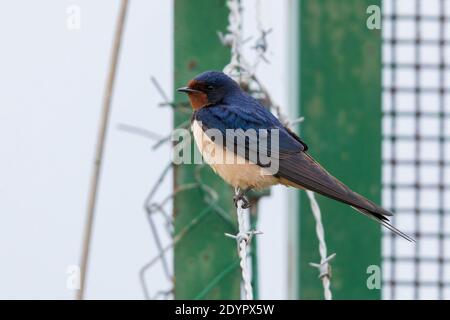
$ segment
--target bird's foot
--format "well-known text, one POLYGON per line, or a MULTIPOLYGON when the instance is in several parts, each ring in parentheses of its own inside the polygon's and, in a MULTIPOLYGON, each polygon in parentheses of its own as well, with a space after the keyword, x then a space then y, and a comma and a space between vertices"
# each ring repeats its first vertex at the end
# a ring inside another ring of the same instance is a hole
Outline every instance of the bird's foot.
POLYGON ((251 207, 252 205, 250 201, 246 198, 246 194, 250 189, 251 188, 242 191, 239 191, 233 198, 234 203, 237 209, 238 207, 238 202, 241 201, 242 201, 242 206, 240 206, 244 209, 247 209, 251 207))

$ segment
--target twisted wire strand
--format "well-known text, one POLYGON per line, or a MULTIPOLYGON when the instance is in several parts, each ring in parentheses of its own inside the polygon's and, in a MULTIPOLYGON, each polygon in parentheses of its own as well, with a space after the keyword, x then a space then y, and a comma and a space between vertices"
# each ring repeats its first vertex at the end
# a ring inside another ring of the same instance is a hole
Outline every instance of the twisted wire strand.
MULTIPOLYGON (((239 232, 236 239, 237 239, 239 249, 240 265, 242 272, 242 278, 245 296, 246 300, 253 300, 253 291, 249 269, 248 263, 247 248, 250 241, 250 236, 245 221, 245 211, 242 207, 244 202, 240 199, 237 203, 237 213, 239 232)), ((240 191, 239 189, 236 189, 236 195, 238 195, 240 191)))
POLYGON ((325 238, 325 233, 321 217, 321 211, 315 196, 314 192, 308 190, 306 192, 309 199, 312 212, 316 222, 316 232, 319 243, 319 252, 321 259, 320 264, 310 263, 310 265, 319 269, 319 277, 322 281, 323 286, 324 290, 324 296, 325 300, 332 300, 332 293, 330 288, 331 268, 329 263, 331 259, 335 258, 335 254, 333 254, 328 257, 327 254, 327 248, 325 238))

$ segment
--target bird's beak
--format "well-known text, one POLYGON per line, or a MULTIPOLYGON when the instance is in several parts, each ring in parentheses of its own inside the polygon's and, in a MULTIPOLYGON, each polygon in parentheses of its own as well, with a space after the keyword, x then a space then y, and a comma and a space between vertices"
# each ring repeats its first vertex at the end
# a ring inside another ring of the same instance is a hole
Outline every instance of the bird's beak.
POLYGON ((187 87, 182 87, 177 89, 178 92, 187 93, 201 93, 201 91, 197 90, 187 87))

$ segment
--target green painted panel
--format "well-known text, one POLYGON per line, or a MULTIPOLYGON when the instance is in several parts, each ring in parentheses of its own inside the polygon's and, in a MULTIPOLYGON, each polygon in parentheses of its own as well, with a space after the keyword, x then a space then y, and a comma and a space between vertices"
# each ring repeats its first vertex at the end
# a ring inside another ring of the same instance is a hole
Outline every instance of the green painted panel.
MULTIPOLYGON (((366 10, 369 5, 380 5, 380 0, 301 0, 299 16, 299 95, 300 110, 305 119, 301 127, 301 135, 310 147, 310 153, 329 171, 357 192, 378 203, 381 199, 381 39, 380 30, 369 30, 366 26, 366 10)), ((368 265, 381 264, 381 227, 344 204, 317 196, 322 212, 329 253, 337 252, 337 256, 332 263, 332 290, 335 299, 380 299, 380 290, 369 290, 366 285, 368 265)), ((301 191, 300 198, 298 285, 301 299, 323 299, 323 291, 317 270, 308 266, 309 262, 316 262, 320 260, 314 222, 306 194, 301 191)))
MULTIPOLYGON (((202 181, 219 195, 217 208, 221 208, 223 217, 213 210, 206 215, 176 244, 174 254, 175 282, 175 299, 240 299, 240 275, 235 242, 224 236, 224 232, 233 233, 237 232, 230 221, 234 221, 235 210, 232 199, 233 193, 231 188, 226 186, 209 168, 205 167, 200 170, 202 181)), ((230 58, 229 49, 223 47, 218 38, 217 31, 226 31, 228 12, 225 0, 198 0, 194 1, 180 0, 175 0, 174 27, 174 63, 175 69, 174 82, 175 88, 186 85, 187 81, 199 73, 211 69, 220 70, 226 65, 230 58)), ((208 205, 204 200, 204 192, 199 188, 179 193, 176 197, 174 203, 175 234, 177 234, 201 213, 208 205)), ((196 173, 198 166, 194 165, 180 165, 175 168, 174 175, 174 187, 177 188, 184 185, 197 182, 196 173)), ((175 111, 174 122, 176 126, 190 119, 191 113, 187 108, 185 112, 175 111)), ((187 101, 186 97, 180 94, 175 94, 176 102, 187 101)), ((192 152, 197 152, 193 145, 192 152)))

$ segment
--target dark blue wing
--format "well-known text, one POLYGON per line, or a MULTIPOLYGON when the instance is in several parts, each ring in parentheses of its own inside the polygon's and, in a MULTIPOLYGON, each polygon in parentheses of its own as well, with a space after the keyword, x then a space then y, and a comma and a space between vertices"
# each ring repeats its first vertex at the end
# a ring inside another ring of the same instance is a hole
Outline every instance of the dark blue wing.
MULTIPOLYGON (((247 105, 243 107, 231 105, 217 105, 199 109, 194 115, 194 119, 201 122, 203 128, 207 133, 209 129, 215 129, 221 132, 224 145, 231 150, 239 150, 239 147, 244 147, 247 152, 255 152, 264 153, 270 156, 274 156, 272 152, 276 142, 279 157, 307 150, 306 145, 294 134, 283 126, 277 118, 264 108, 258 105, 247 105), (242 134, 250 132, 252 129, 257 137, 258 145, 253 144, 249 136, 242 137, 242 134), (226 131, 230 129, 233 130, 237 137, 241 137, 243 139, 229 139, 226 131), (278 140, 271 139, 276 136, 269 134, 276 128, 278 135, 278 140), (264 131, 270 133, 265 136, 264 131), (263 146, 267 146, 266 150, 263 146)), ((249 154, 245 154, 245 158, 249 159, 249 154)))

